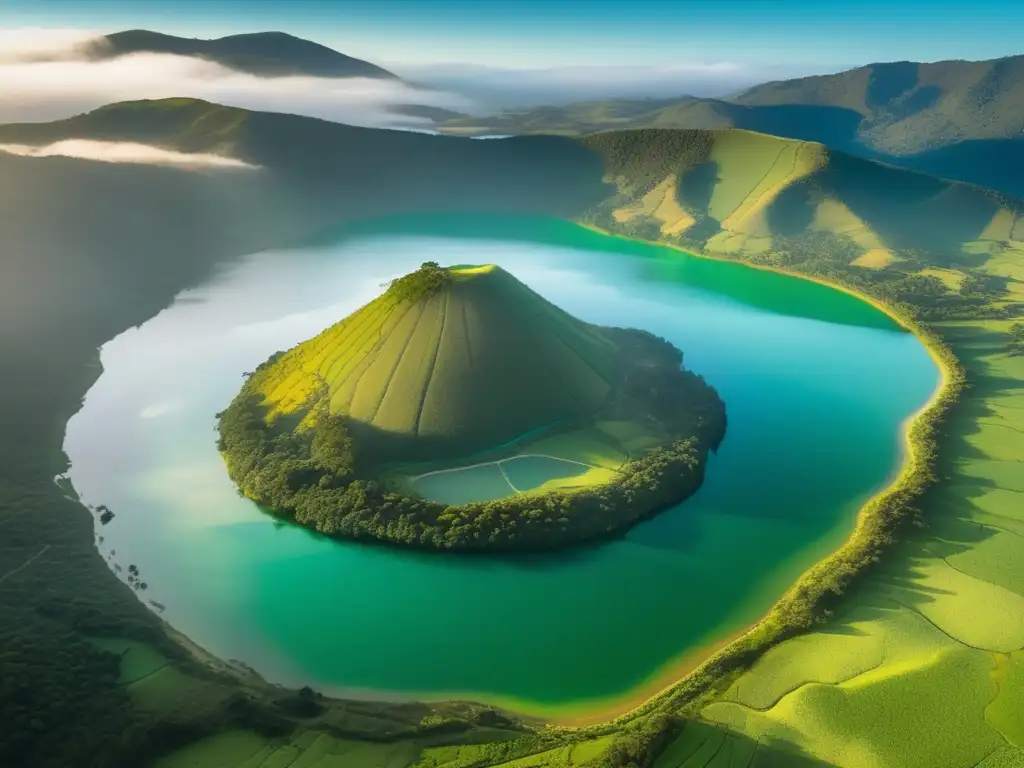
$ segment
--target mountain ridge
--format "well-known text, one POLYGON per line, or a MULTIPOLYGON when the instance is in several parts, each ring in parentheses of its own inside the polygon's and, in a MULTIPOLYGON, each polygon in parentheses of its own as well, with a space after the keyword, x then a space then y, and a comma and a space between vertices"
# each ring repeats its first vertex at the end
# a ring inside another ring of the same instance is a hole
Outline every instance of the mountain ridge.
POLYGON ((578 135, 599 131, 632 128, 743 128, 788 138, 816 141, 841 151, 952 179, 973 182, 1024 198, 1024 55, 983 61, 905 62, 876 63, 834 74, 768 82, 748 89, 730 98, 712 99, 685 96, 674 100, 608 100, 502 113, 486 118, 464 116, 443 122, 445 132, 544 133, 578 135), (978 157, 999 158, 997 163, 977 163, 978 157))
POLYGON ((239 34, 210 39, 181 37, 143 29, 132 29, 106 35, 88 44, 85 50, 90 59, 100 60, 138 53, 172 54, 209 60, 232 69, 262 77, 275 77, 301 75, 319 77, 364 77, 399 80, 396 75, 374 64, 346 55, 326 46, 282 32, 275 31, 239 34))

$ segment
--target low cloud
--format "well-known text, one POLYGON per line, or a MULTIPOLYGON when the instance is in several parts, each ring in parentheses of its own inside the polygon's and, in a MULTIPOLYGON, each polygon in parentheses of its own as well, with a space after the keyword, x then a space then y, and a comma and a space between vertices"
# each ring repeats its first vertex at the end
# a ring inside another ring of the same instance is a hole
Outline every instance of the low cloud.
POLYGON ((379 127, 430 127, 433 123, 429 116, 395 114, 393 107, 407 105, 465 111, 473 107, 469 99, 450 93, 418 88, 402 82, 381 79, 296 77, 260 78, 196 58, 161 54, 134 54, 103 61, 90 61, 84 57, 84 46, 96 37, 70 31, 9 30, 0 35, 0 123, 46 121, 68 117, 112 102, 173 97, 190 97, 241 108, 300 114, 349 124, 379 127))
POLYGON ((115 163, 132 163, 166 165, 190 168, 224 168, 251 169, 257 167, 233 158, 207 153, 185 153, 138 143, 69 139, 42 146, 0 143, 0 152, 31 157, 45 157, 60 156, 115 163))
POLYGON ((19 29, 0 29, 0 63, 18 63, 76 58, 80 58, 86 45, 97 37, 97 33, 78 29, 23 28, 19 29))
POLYGON ((713 62, 694 61, 654 66, 570 66, 547 68, 500 68, 469 64, 391 65, 389 69, 399 75, 431 87, 463 94, 485 111, 543 105, 561 105, 577 101, 616 98, 676 98, 687 96, 722 98, 762 82, 812 74, 803 67, 756 67, 727 61, 713 62))

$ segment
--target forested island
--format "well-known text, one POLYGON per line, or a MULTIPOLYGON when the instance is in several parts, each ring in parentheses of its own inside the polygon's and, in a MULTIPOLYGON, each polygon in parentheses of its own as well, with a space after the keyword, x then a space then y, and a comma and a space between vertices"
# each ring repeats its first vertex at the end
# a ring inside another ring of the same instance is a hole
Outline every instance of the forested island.
POLYGON ((384 294, 316 337, 273 356, 253 372, 229 407, 219 415, 219 448, 240 491, 272 513, 331 536, 440 550, 475 551, 555 548, 606 537, 686 498, 700 486, 709 451, 716 450, 725 433, 725 405, 702 377, 682 368, 683 354, 667 341, 640 330, 599 327, 580 321, 542 298, 508 273, 494 266, 445 268, 431 262, 391 283, 384 294), (540 434, 549 441, 553 433, 569 449, 620 450, 625 460, 596 481, 565 489, 519 492, 490 501, 451 505, 424 498, 396 479, 414 474, 413 468, 463 467, 483 460, 528 454, 540 434))

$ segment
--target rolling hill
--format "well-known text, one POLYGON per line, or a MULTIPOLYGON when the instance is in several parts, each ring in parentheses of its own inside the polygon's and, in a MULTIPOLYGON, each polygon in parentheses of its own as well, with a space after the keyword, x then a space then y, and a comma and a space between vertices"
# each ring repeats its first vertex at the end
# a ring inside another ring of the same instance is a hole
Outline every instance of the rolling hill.
POLYGON ((1024 198, 1024 55, 982 62, 953 61, 933 63, 900 62, 873 64, 837 74, 768 83, 754 87, 730 99, 682 98, 671 100, 610 100, 515 111, 484 118, 465 116, 444 121, 442 130, 455 132, 584 134, 597 131, 636 128, 720 129, 732 127, 825 144, 831 148, 949 178, 971 182, 1024 198))
POLYGON ((218 63, 226 67, 262 77, 274 77, 299 75, 338 78, 357 77, 399 79, 395 75, 380 67, 343 54, 325 46, 281 32, 267 32, 233 35, 215 39, 184 38, 141 29, 134 29, 106 35, 89 44, 86 49, 87 56, 95 60, 109 59, 132 54, 143 53, 166 54, 194 57, 218 63))
POLYGON ((546 301, 501 268, 493 266, 428 270, 438 284, 419 285, 424 269, 395 282, 384 294, 317 336, 293 348, 254 379, 253 386, 264 395, 270 419, 294 413, 312 414, 323 403, 329 413, 347 416, 353 436, 368 435, 367 441, 395 445, 430 443, 432 458, 442 452, 455 456, 490 449, 539 428, 598 411, 619 377, 617 345, 602 333, 546 301))

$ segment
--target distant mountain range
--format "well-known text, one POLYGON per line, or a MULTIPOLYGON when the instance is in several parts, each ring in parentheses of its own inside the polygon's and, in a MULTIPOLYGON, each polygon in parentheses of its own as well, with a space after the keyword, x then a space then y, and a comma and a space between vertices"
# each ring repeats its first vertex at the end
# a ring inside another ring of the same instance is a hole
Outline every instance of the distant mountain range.
POLYGON ((454 133, 556 133, 572 135, 623 128, 680 128, 713 129, 733 127, 824 144, 834 149, 946 177, 968 181, 1024 198, 1024 55, 983 62, 952 61, 927 64, 908 62, 874 64, 833 75, 810 77, 762 84, 729 99, 683 98, 660 100, 608 100, 506 112, 485 118, 464 116, 445 121, 441 130, 454 133))
POLYGON ((171 54, 205 59, 239 71, 263 77, 293 76, 298 75, 341 78, 356 77, 399 79, 395 75, 382 68, 362 60, 347 56, 328 47, 281 32, 268 32, 233 35, 211 40, 179 37, 146 30, 130 30, 107 35, 89 44, 86 55, 95 60, 110 59, 125 55, 139 53, 171 54))

